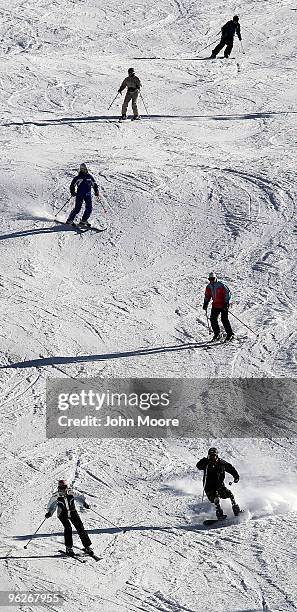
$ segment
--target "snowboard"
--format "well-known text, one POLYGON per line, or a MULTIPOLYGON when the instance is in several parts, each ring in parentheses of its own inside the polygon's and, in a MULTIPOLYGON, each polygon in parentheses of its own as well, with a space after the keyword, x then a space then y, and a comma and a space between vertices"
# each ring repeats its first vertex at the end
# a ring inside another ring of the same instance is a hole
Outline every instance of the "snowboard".
POLYGON ((241 510, 237 516, 232 516, 228 517, 227 515, 219 519, 217 518, 204 520, 203 523, 206 526, 225 526, 235 524, 241 522, 241 519, 245 517, 243 516, 248 516, 248 512, 244 510, 241 510))
POLYGON ((205 525, 212 525, 218 523, 222 523, 228 518, 227 515, 223 515, 221 518, 209 519, 204 520, 203 523, 205 525))

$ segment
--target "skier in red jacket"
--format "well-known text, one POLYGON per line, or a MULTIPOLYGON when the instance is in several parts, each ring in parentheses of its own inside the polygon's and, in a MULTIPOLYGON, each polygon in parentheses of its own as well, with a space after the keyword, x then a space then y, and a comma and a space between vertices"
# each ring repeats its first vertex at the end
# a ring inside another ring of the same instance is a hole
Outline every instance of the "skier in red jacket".
POLYGON ((227 335, 226 338, 227 341, 231 340, 234 336, 228 317, 229 304, 231 297, 231 293, 227 285, 217 279, 214 273, 212 271, 208 277, 209 282, 206 288, 203 308, 206 312, 210 301, 212 298, 212 306, 210 320, 214 334, 212 341, 218 340, 220 337, 220 330, 218 322, 218 317, 221 313, 221 321, 227 335))

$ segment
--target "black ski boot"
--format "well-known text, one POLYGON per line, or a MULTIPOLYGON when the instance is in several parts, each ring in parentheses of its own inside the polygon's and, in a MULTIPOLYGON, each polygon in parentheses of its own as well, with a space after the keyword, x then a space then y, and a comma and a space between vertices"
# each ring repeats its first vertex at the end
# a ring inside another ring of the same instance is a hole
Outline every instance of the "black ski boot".
POLYGON ((73 548, 68 546, 67 548, 66 546, 66 555, 69 556, 74 557, 75 555, 74 550, 73 552, 73 548))
POLYGON ((89 546, 88 546, 84 548, 84 550, 88 555, 93 556, 94 556, 94 552, 92 548, 89 546))
POLYGON ((210 342, 214 342, 220 339, 221 336, 220 333, 219 334, 215 334, 211 340, 210 341, 210 342))
POLYGON ((234 339, 234 335, 233 333, 228 335, 227 335, 225 339, 225 343, 226 342, 230 341, 234 339))
POLYGON ((234 503, 233 502, 232 507, 234 515, 234 516, 238 516, 239 515, 241 511, 238 505, 239 504, 234 503))
POLYGON ((79 226, 82 227, 91 227, 91 224, 86 221, 80 221, 79 226))
POLYGON ((218 504, 216 507, 216 515, 218 520, 224 519, 228 516, 224 514, 222 509, 218 504))

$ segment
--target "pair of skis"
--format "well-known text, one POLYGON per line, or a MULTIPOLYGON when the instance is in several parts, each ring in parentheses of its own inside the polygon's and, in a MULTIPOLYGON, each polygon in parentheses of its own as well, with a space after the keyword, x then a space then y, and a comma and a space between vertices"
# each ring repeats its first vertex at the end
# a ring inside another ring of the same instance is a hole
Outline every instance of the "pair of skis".
POLYGON ((232 342, 235 338, 233 334, 232 336, 228 338, 229 337, 221 337, 214 339, 210 340, 209 344, 224 344, 230 342, 232 342))
POLYGON ((74 555, 67 555, 65 551, 61 550, 58 551, 63 557, 72 559, 81 563, 86 563, 87 559, 83 557, 87 556, 97 562, 101 560, 101 557, 97 556, 96 554, 92 554, 85 552, 82 554, 78 553, 74 553, 74 555))
MULTIPOLYGON (((121 123, 123 123, 129 120, 128 118, 122 119, 124 118, 119 118, 119 120, 117 120, 121 123)), ((136 119, 132 117, 132 118, 129 119, 132 121, 140 121, 141 119, 141 117, 139 117, 136 119)))
POLYGON ((100 233, 107 230, 107 227, 101 228, 96 227, 91 225, 86 226, 78 224, 70 224, 63 221, 57 220, 59 219, 53 219, 54 222, 62 225, 66 225, 69 229, 73 229, 79 233, 84 233, 89 230, 99 233, 100 233))

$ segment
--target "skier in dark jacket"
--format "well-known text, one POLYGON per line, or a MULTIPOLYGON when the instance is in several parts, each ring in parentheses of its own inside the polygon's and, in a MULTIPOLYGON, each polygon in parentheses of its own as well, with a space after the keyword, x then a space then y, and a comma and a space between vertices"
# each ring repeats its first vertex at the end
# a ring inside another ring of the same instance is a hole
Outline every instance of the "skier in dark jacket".
POLYGON ((138 111, 137 102, 138 96, 140 92, 141 84, 140 79, 136 76, 133 68, 128 68, 128 76, 123 81, 118 91, 120 94, 127 88, 126 94, 124 100, 122 107, 122 113, 121 120, 127 119, 127 110, 130 100, 132 104, 133 116, 133 120, 137 120, 140 118, 138 111))
POLYGON ((63 479, 58 481, 58 491, 54 493, 49 502, 45 516, 45 518, 50 518, 57 508, 57 515, 64 527, 64 535, 66 551, 66 554, 70 556, 74 556, 73 546, 72 529, 71 523, 73 524, 80 538, 85 550, 88 554, 93 555, 93 551, 91 547, 91 541, 85 529, 75 506, 75 501, 78 501, 84 508, 89 509, 90 507, 86 500, 84 495, 75 494, 69 486, 68 480, 63 479))
POLYGON ((92 197, 91 190, 93 189, 96 197, 99 197, 99 193, 98 186, 93 177, 89 172, 85 163, 81 163, 79 173, 72 181, 70 187, 71 196, 76 198, 75 201, 75 207, 71 212, 66 222, 68 225, 74 225, 74 220, 81 210, 84 201, 85 203, 85 210, 79 225, 87 227, 91 225, 87 222, 92 212, 92 197))
POLYGON ((197 463, 196 467, 200 470, 204 470, 203 483, 203 487, 206 495, 211 503, 214 503, 216 507, 216 514, 218 519, 226 518, 220 505, 220 498, 225 499, 230 498, 234 515, 236 516, 240 513, 240 509, 231 491, 227 489, 224 483, 225 476, 225 472, 227 472, 233 476, 235 484, 239 481, 239 475, 236 469, 229 463, 218 457, 218 450, 213 447, 208 450, 208 458, 204 457, 197 463))
POLYGON ((221 281, 218 280, 213 272, 210 272, 208 278, 209 282, 206 288, 205 293, 203 308, 206 312, 209 303, 212 299, 212 306, 210 320, 214 335, 211 342, 220 339, 220 330, 218 320, 219 315, 221 315, 221 320, 226 333, 226 341, 232 340, 234 336, 229 320, 228 315, 229 305, 231 297, 231 292, 228 286, 221 281))
POLYGON ((242 41, 239 20, 239 16, 235 15, 232 20, 228 21, 221 29, 221 40, 219 44, 215 48, 212 52, 211 58, 215 58, 216 56, 223 47, 226 46, 224 53, 224 57, 228 59, 233 47, 234 37, 236 33, 240 41, 242 41))

